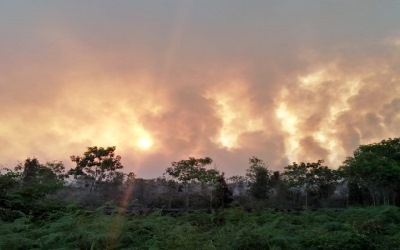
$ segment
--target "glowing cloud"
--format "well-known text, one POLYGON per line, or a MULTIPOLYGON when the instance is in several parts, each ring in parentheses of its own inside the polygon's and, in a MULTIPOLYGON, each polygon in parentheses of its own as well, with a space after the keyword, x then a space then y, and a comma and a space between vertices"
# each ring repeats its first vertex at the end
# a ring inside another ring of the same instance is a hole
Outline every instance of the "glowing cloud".
POLYGON ((329 166, 336 167, 360 144, 374 142, 389 137, 398 137, 400 133, 400 66, 398 1, 388 1, 378 8, 370 1, 362 5, 349 0, 342 4, 324 2, 276 1, 255 1, 250 3, 238 1, 103 1, 95 5, 85 1, 78 4, 73 1, 28 1, 22 5, 9 0, 0 7, 0 22, 2 26, 2 45, 0 49, 0 146, 0 165, 12 166, 27 157, 38 157, 41 161, 62 159, 67 166, 71 166, 70 155, 79 155, 89 146, 116 146, 126 170, 145 178, 159 176, 171 162, 193 156, 201 157, 210 156, 222 171, 228 175, 245 173, 248 157, 254 155, 263 159, 274 169, 281 169, 292 161, 313 161, 323 158, 329 166))
POLYGON ((248 84, 242 81, 235 81, 225 82, 218 86, 211 88, 204 97, 213 100, 216 104, 216 111, 218 116, 222 121, 222 125, 219 131, 218 137, 211 140, 228 149, 238 148, 244 145, 238 145, 238 138, 243 134, 247 132, 262 131, 263 127, 261 119, 256 117, 252 113, 252 103, 250 98, 250 94, 247 89, 248 84))
POLYGON ((282 127, 282 130, 287 133, 285 143, 286 149, 286 153, 291 161, 297 161, 297 152, 296 152, 299 146, 298 139, 299 141, 298 129, 297 127, 298 119, 296 115, 290 111, 288 109, 285 103, 280 103, 277 109, 276 110, 276 116, 279 120, 282 127))

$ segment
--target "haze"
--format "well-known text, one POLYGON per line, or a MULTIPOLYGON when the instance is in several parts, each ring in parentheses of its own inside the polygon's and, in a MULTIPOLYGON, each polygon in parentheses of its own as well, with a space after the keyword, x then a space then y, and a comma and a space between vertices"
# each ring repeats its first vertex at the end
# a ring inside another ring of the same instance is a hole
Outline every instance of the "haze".
POLYGON ((126 171, 134 171, 138 177, 159 177, 172 162, 191 157, 212 157, 216 167, 228 175, 243 175, 248 166, 248 158, 254 155, 269 163, 269 167, 277 170, 294 161, 313 161, 324 159, 328 166, 335 168, 361 144, 376 142, 389 137, 399 137, 400 131, 400 1, 256 1, 212 0, 193 1, 1 1, 0 6, 0 146, 0 165, 11 167, 28 157, 36 157, 42 162, 61 159, 67 166, 72 166, 69 156, 82 154, 88 146, 116 146, 126 171))

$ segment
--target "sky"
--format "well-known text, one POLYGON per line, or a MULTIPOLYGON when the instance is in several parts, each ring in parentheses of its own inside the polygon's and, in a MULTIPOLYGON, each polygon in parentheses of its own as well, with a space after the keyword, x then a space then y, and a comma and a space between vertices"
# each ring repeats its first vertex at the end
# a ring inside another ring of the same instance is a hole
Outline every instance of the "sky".
POLYGON ((12 167, 29 157, 36 157, 41 162, 60 160, 68 167, 74 167, 70 155, 82 155, 89 146, 116 146, 116 153, 121 155, 125 171, 133 171, 138 177, 153 178, 162 175, 172 162, 195 157, 212 157, 214 166, 228 176, 245 174, 250 156, 255 156, 265 161, 271 170, 279 170, 293 162, 313 162, 323 158, 328 166, 336 169, 358 146, 400 136, 400 1, 388 0, 267 1, 208 0, 196 1, 185 0, 107 1, 0 1, 0 166, 12 167))

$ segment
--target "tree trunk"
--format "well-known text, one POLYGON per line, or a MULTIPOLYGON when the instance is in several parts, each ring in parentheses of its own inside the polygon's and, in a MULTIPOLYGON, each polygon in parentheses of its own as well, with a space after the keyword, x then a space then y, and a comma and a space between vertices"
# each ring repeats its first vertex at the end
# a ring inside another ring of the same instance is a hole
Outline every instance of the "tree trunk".
POLYGON ((89 191, 89 193, 92 193, 92 189, 94 188, 95 181, 92 181, 89 191))
POLYGON ((308 191, 307 186, 306 184, 305 191, 305 206, 307 210, 308 207, 308 191))
POLYGON ((305 202, 305 206, 307 210, 308 207, 308 193, 306 189, 305 202))
POLYGON ((212 209, 213 195, 213 193, 211 189, 210 191, 210 209, 212 209))
POLYGON ((376 205, 376 198, 373 190, 371 189, 370 191, 373 203, 374 208, 376 205))
POLYGON ((188 183, 185 184, 186 194, 186 196, 185 207, 187 211, 189 207, 189 190, 188 183))

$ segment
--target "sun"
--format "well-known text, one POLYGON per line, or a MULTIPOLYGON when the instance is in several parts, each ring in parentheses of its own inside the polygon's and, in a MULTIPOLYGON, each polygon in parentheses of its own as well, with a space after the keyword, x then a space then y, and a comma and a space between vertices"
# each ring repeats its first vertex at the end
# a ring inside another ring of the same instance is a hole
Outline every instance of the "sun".
POLYGON ((153 145, 153 141, 149 138, 145 137, 147 138, 142 138, 138 141, 138 145, 140 149, 145 150, 149 149, 153 145))

